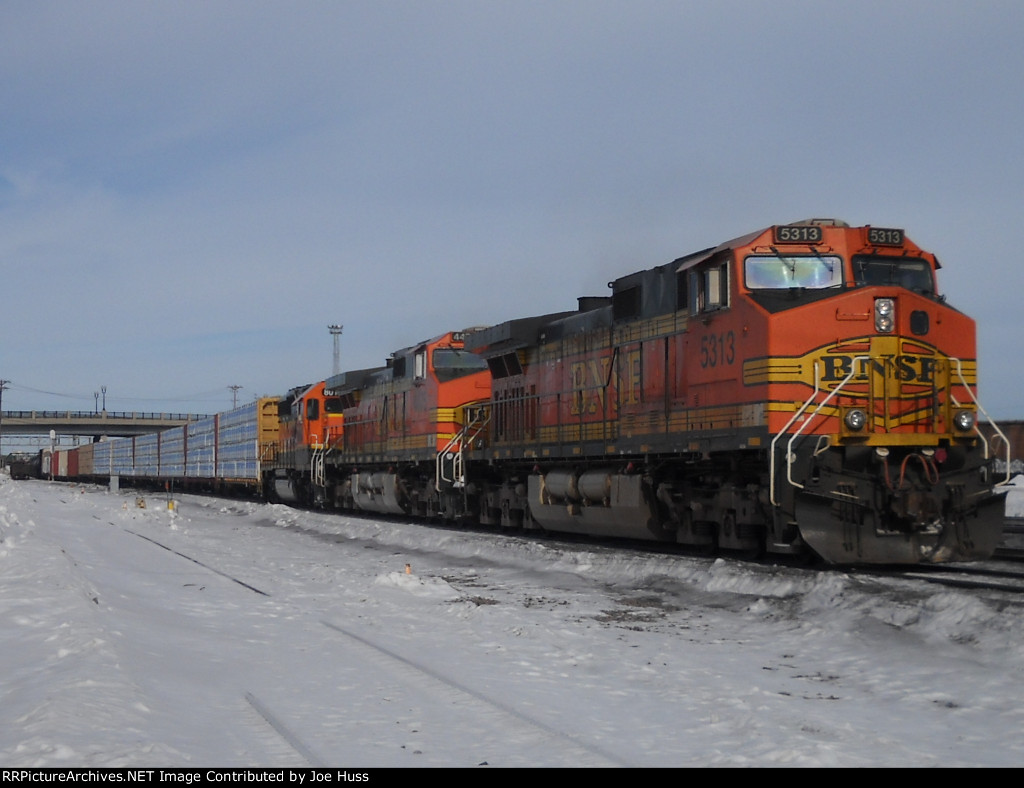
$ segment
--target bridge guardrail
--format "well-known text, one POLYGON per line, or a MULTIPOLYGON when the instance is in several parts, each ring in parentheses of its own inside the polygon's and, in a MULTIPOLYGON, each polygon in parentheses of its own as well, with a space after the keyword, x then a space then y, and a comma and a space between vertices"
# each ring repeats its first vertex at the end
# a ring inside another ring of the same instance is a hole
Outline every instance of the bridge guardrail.
POLYGON ((0 418, 5 419, 88 420, 93 419, 98 421, 112 419, 193 421, 208 417, 203 414, 151 412, 99 412, 77 411, 10 411, 6 410, 0 413, 0 418))

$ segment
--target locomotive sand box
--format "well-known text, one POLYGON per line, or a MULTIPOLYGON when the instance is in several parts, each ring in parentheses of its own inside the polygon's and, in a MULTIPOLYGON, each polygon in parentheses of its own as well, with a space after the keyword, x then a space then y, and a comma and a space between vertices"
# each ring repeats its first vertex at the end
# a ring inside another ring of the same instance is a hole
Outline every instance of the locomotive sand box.
POLYGON ((818 556, 828 562, 902 564, 983 559, 991 555, 1002 533, 1007 473, 995 473, 992 444, 979 430, 975 322, 946 302, 937 285, 938 260, 899 230, 817 219, 765 229, 610 282, 610 296, 580 298, 577 310, 450 332, 392 353, 383 367, 343 373, 219 416, 152 436, 119 439, 56 453, 52 473, 63 478, 107 478, 215 489, 244 485, 271 499, 334 508, 421 516, 513 527, 666 541, 712 549, 818 556))

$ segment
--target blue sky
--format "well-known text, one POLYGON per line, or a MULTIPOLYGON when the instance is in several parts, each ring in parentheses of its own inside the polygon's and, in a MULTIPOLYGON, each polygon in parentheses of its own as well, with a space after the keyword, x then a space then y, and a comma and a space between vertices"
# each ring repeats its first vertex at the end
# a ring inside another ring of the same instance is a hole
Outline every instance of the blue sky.
POLYGON ((329 323, 343 323, 342 368, 377 366, 394 350, 449 330, 575 307, 577 296, 605 294, 610 280, 768 225, 818 216, 899 228, 941 258, 940 285, 951 303, 979 320, 981 402, 995 418, 1024 418, 1018 345, 1024 276, 1013 236, 1022 230, 1024 6, 1019 0, 817 0, 621 0, 336 0, 178 0, 172 3, 0 0, 0 378, 11 381, 3 408, 92 409, 103 385, 108 410, 220 411, 230 407, 234 384, 242 401, 326 377, 333 369, 329 323))

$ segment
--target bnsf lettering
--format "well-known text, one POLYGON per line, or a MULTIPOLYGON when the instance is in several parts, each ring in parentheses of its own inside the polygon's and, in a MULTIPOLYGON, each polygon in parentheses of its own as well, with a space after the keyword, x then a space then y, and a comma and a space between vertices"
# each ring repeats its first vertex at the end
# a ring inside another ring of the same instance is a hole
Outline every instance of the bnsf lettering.
MULTIPOLYGON (((870 374, 892 378, 905 382, 926 383, 933 383, 937 359, 930 357, 905 355, 892 357, 873 358, 868 360, 861 359, 858 364, 859 368, 852 379, 859 380, 867 380, 870 374)), ((824 367, 823 382, 838 382, 848 377, 853 369, 854 356, 822 356, 824 367)))
POLYGON ((623 373, 620 383, 620 390, 624 404, 634 405, 639 403, 642 380, 640 357, 640 352, 634 350, 624 354, 624 362, 623 373))
MULTIPOLYGON (((596 415, 605 412, 606 400, 606 387, 610 380, 611 356, 574 362, 570 366, 571 385, 574 393, 570 411, 572 415, 596 415)), ((622 404, 635 404, 639 402, 641 383, 641 375, 640 352, 635 350, 623 353, 618 364, 618 384, 622 404)), ((614 401, 610 404, 614 410, 618 403, 614 401)))
POLYGON ((572 415, 579 415, 584 412, 591 415, 603 412, 605 403, 605 395, 604 384, 607 379, 607 371, 610 365, 611 358, 603 358, 580 362, 574 362, 571 367, 572 388, 576 391, 571 409, 572 415))

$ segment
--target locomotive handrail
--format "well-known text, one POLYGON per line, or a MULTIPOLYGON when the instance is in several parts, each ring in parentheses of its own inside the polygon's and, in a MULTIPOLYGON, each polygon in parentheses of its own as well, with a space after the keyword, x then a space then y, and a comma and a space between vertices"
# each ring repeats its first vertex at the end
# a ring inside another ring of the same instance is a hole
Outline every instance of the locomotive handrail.
POLYGON ((490 409, 485 407, 472 407, 473 415, 469 423, 464 425, 437 454, 436 465, 435 489, 440 492, 442 480, 457 486, 460 480, 464 485, 465 479, 459 479, 463 474, 463 462, 464 447, 466 442, 465 437, 475 428, 474 437, 490 422, 490 409), (453 478, 449 479, 443 474, 443 457, 458 443, 458 451, 453 460, 452 466, 453 478), (482 413, 486 413, 486 417, 480 417, 482 413))
MULTIPOLYGON (((804 485, 794 480, 792 476, 793 458, 793 445, 823 407, 841 391, 857 373, 859 362, 871 359, 869 355, 861 355, 853 358, 849 374, 816 406, 815 410, 799 429, 791 435, 786 447, 786 480, 793 486, 803 489, 804 485)), ((776 444, 789 429, 812 404, 821 391, 818 365, 817 360, 814 364, 815 384, 814 392, 797 411, 772 441, 769 480, 769 500, 774 507, 779 505, 776 499, 776 444)), ((978 409, 986 418, 1006 446, 1006 478, 995 485, 1000 486, 1008 484, 1012 474, 1010 468, 1010 443, 1006 436, 985 410, 965 378, 962 369, 962 361, 958 358, 950 357, 950 361, 955 363, 957 376, 978 409)), ((985 456, 989 456, 990 449, 988 440, 975 424, 975 430, 981 438, 985 447, 985 456)), ((955 397, 950 396, 955 406, 960 404, 955 397)))
POLYGON ((315 486, 321 487, 325 486, 325 463, 326 443, 320 445, 317 441, 318 436, 311 432, 310 436, 313 449, 311 453, 310 468, 310 477, 311 483, 315 486))
POLYGON ((813 420, 821 410, 831 399, 839 394, 845 386, 857 373, 858 362, 870 360, 870 355, 853 356, 850 372, 829 394, 825 399, 820 402, 814 412, 793 435, 787 445, 787 479, 791 485, 803 489, 805 486, 793 480, 792 475, 793 457, 792 450, 793 444, 803 431, 813 420))
MULTIPOLYGON (((793 444, 820 411, 833 397, 837 396, 849 381, 858 373, 858 362, 871 359, 867 354, 853 357, 850 372, 817 406, 812 414, 797 431, 793 433, 786 447, 786 471, 787 481, 793 486, 803 489, 803 485, 792 479, 793 454, 792 450, 793 444)), ((770 486, 769 495, 770 501, 773 506, 779 505, 775 499, 776 453, 776 444, 795 422, 811 405, 821 391, 818 362, 814 361, 815 387, 813 393, 797 411, 772 441, 769 481, 770 486)))
POLYGON ((775 499, 775 490, 776 444, 783 435, 787 432, 790 427, 810 405, 817 396, 820 389, 820 383, 818 362, 816 360, 813 365, 814 371, 814 391, 811 396, 802 407, 798 409, 782 429, 772 440, 771 447, 769 482, 770 487, 769 492, 770 503, 774 506, 779 506, 775 499))
MULTIPOLYGON (((1003 441, 1006 451, 1006 476, 1004 480, 995 484, 995 486, 1003 486, 1008 484, 1012 475, 1010 468, 1011 462, 1010 443, 1006 436, 985 410, 963 375, 961 358, 949 357, 950 362, 955 362, 957 375, 962 385, 968 392, 978 410, 984 415, 988 422, 1003 441)), ((976 423, 975 428, 985 447, 985 456, 988 457, 990 451, 989 442, 976 423)), ((960 404, 951 393, 951 398, 956 407, 960 404)))

